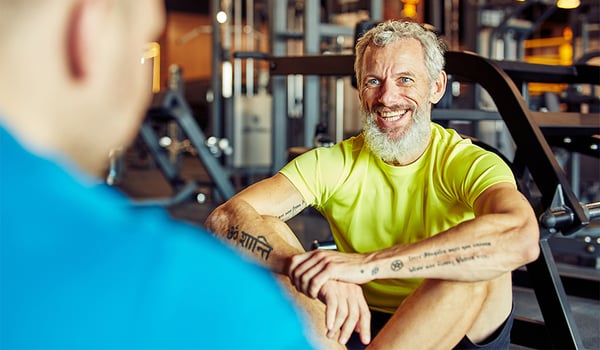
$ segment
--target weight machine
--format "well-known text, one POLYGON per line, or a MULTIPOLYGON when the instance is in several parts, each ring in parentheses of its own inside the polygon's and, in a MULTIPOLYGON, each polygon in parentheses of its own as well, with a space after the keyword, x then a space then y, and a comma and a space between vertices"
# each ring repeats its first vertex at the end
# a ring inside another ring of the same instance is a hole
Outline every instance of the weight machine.
POLYGON ((154 94, 152 105, 148 110, 145 119, 140 128, 140 136, 158 167, 175 192, 173 197, 161 200, 145 201, 144 204, 155 204, 169 206, 189 200, 195 195, 200 183, 196 181, 185 181, 180 175, 179 170, 170 157, 168 150, 160 143, 161 135, 153 128, 153 122, 165 123, 175 122, 183 136, 188 140, 212 181, 209 185, 213 185, 220 200, 229 200, 236 192, 234 187, 230 180, 230 175, 215 156, 211 149, 212 145, 201 130, 193 116, 191 109, 179 89, 170 89, 154 94))

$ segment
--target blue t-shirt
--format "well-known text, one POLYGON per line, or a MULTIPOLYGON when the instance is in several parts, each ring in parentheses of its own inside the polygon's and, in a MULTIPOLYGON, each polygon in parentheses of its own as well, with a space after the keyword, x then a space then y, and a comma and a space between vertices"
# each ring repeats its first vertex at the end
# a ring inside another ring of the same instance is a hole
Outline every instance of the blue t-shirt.
POLYGON ((310 349, 306 330, 300 321, 301 316, 279 288, 268 271, 244 260, 204 230, 172 220, 162 208, 136 207, 123 195, 108 186, 96 185, 73 168, 66 170, 55 162, 34 155, 27 151, 5 130, 0 127, 0 349, 30 348, 79 349, 185 348, 210 349, 310 349))

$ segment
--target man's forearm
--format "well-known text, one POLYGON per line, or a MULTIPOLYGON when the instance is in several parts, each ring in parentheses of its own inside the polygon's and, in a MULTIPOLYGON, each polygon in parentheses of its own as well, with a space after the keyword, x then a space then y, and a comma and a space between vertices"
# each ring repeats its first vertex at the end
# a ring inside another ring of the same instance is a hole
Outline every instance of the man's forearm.
POLYGON ((333 279, 353 283, 362 284, 379 279, 421 278, 460 281, 481 281, 493 279, 518 267, 532 260, 538 255, 537 222, 525 215, 525 219, 519 219, 519 215, 500 213, 483 214, 472 220, 467 221, 427 239, 410 244, 396 246, 365 254, 349 254, 327 251, 316 251, 296 256, 292 258, 290 275, 295 286, 308 295, 315 297, 326 281, 333 279))
POLYGON ((243 253, 275 272, 287 274, 289 259, 294 255, 304 252, 304 249, 288 226, 281 220, 274 217, 261 215, 243 200, 235 200, 222 205, 210 214, 205 223, 206 227, 226 242, 237 248, 243 253))
POLYGON ((428 239, 410 245, 394 247, 374 253, 372 257, 372 267, 366 271, 378 270, 377 276, 373 278, 436 278, 460 281, 478 281, 491 279, 510 271, 528 262, 535 253, 529 253, 527 246, 537 243, 524 232, 527 228, 514 227, 500 224, 500 219, 492 217, 482 217, 462 224, 428 239), (531 244, 525 243, 525 240, 531 240, 531 244))

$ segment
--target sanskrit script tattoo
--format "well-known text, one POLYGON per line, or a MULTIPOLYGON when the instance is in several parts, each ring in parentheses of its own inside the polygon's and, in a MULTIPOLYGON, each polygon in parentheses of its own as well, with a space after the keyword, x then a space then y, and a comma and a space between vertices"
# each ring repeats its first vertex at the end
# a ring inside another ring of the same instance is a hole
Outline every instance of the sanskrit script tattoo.
POLYGON ((261 257, 264 261, 268 260, 270 254, 273 248, 267 241, 266 237, 262 236, 254 236, 244 231, 240 231, 239 226, 237 225, 229 228, 227 232, 226 238, 235 242, 241 247, 253 253, 259 252, 261 257))
POLYGON ((278 216, 278 220, 279 219, 283 221, 286 221, 290 219, 300 212, 306 207, 306 203, 303 201, 293 206, 285 212, 278 216))
MULTIPOLYGON (((416 272, 433 268, 461 264, 489 258, 488 254, 474 253, 471 251, 476 248, 492 247, 490 242, 480 242, 472 244, 458 246, 446 249, 438 249, 434 251, 429 251, 419 255, 409 256, 408 260, 411 264, 408 272, 416 272), (447 257, 447 259, 438 260, 433 263, 430 258, 447 257)), ((399 271, 403 266, 401 260, 395 260, 391 266, 392 271, 399 271), (393 266, 397 261, 400 265, 393 266)))

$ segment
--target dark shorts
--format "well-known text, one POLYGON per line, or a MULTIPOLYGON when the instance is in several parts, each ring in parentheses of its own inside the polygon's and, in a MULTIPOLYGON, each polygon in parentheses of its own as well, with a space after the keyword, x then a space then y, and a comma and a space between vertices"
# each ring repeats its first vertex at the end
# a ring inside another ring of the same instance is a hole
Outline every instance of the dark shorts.
MULTIPOLYGON (((510 314, 501 326, 489 337, 484 341, 478 344, 475 344, 469 340, 467 336, 463 337, 459 343, 453 348, 457 350, 472 349, 494 350, 505 349, 509 349, 510 343, 510 335, 514 318, 514 305, 510 314)), ((372 318, 371 329, 372 339, 380 331, 387 322, 391 316, 391 314, 373 311, 371 313, 372 318)), ((358 333, 354 332, 347 344, 348 350, 360 350, 365 349, 366 346, 361 343, 358 333)))

